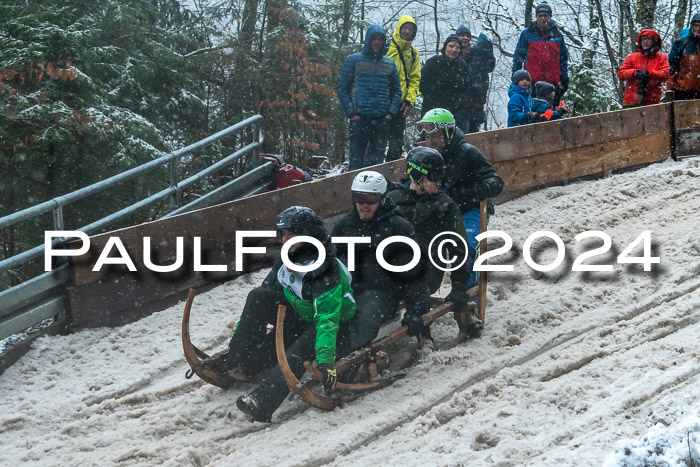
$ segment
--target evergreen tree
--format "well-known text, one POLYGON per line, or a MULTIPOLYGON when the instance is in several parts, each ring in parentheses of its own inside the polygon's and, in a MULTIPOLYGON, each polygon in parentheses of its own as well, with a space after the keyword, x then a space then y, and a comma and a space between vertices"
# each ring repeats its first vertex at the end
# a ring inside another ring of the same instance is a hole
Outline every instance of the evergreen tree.
MULTIPOLYGON (((203 133, 192 123, 201 120, 205 107, 192 72, 197 63, 186 59, 186 52, 196 50, 196 40, 185 27, 187 16, 173 0, 137 3, 123 0, 36 0, 30 1, 6 0, 0 8, 0 166, 5 176, 0 185, 0 215, 6 215, 55 196, 61 195, 141 164, 201 137, 203 133), (167 30, 177 22, 179 30, 167 30)), ((164 187, 157 184, 168 179, 164 169, 158 178, 141 185, 130 184, 117 193, 110 193, 64 212, 66 228, 78 228, 164 187)), ((52 227, 48 216, 34 225, 8 229, 2 235, 5 257, 41 242, 43 231, 52 227)))

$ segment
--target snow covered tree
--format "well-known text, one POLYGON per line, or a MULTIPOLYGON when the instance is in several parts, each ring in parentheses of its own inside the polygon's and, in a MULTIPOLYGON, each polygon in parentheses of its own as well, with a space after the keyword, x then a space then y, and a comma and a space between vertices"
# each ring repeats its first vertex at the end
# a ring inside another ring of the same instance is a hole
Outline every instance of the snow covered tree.
MULTIPOLYGON (((193 122, 200 121, 204 106, 191 71, 194 65, 185 58, 186 53, 197 49, 196 40, 183 28, 184 18, 176 15, 179 5, 174 1, 164 0, 139 4, 117 0, 54 0, 30 1, 8 0, 0 7, 0 166, 5 176, 0 186, 0 215, 4 215, 89 184, 148 161, 202 136, 193 122), (168 30, 176 21, 178 30, 168 30)), ((66 224, 75 227, 89 223, 156 189, 148 182, 140 185, 130 184, 117 193, 110 193, 64 213, 66 224)), ((19 231, 4 232, 5 256, 11 255, 29 245, 40 243, 43 230, 51 228, 47 218, 46 223, 19 231)))

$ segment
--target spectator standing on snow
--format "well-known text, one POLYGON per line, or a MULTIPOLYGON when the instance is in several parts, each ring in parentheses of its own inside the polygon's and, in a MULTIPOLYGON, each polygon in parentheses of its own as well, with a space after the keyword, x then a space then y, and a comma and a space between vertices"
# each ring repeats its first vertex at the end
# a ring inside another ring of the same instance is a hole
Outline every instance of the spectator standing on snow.
POLYGON ((370 25, 366 34, 364 46, 361 52, 350 55, 345 61, 337 88, 338 97, 349 121, 349 140, 350 145, 349 170, 354 170, 384 162, 390 120, 398 113, 401 98, 401 86, 396 66, 392 60, 384 56, 384 48, 386 41, 386 33, 380 25, 370 25))
POLYGON ((567 89, 569 84, 568 67, 568 51, 562 34, 558 29, 555 22, 551 19, 552 9, 548 4, 543 2, 536 7, 536 21, 523 31, 520 36, 513 57, 512 73, 525 68, 531 76, 531 82, 543 81, 553 84, 556 89, 555 101, 559 101, 567 89))
POLYGON ((622 106, 629 107, 656 104, 660 102, 662 93, 661 85, 669 78, 669 64, 667 56, 660 52, 662 47, 661 37, 656 31, 649 29, 643 29, 639 34, 637 40, 637 52, 630 54, 623 63, 618 72, 619 79, 627 82, 622 106))
POLYGON ((670 75, 667 88, 674 91, 673 95, 673 99, 680 100, 700 99, 700 12, 692 16, 688 35, 675 41, 668 56, 670 75))
POLYGON ((457 126, 466 134, 479 131, 480 127, 486 122, 485 107, 489 86, 489 74, 494 70, 495 60, 492 41, 483 33, 479 34, 476 44, 472 46, 470 29, 464 25, 460 25, 456 32, 462 44, 462 50, 460 58, 466 64, 466 73, 462 98, 456 110, 455 118, 457 126))
POLYGON ((465 88, 464 82, 467 72, 465 62, 459 59, 462 43, 457 35, 452 34, 445 40, 441 53, 428 59, 423 67, 420 88, 423 98, 422 115, 435 108, 441 108, 448 109, 453 114, 457 111, 458 105, 465 88))
POLYGON ((406 119, 414 105, 419 88, 419 84, 421 79, 420 62, 418 51, 412 44, 417 32, 417 25, 411 16, 403 15, 399 19, 388 49, 387 57, 393 60, 397 68, 401 86, 401 104, 395 117, 390 120, 389 125, 388 147, 386 160, 391 161, 399 159, 403 151, 406 119))

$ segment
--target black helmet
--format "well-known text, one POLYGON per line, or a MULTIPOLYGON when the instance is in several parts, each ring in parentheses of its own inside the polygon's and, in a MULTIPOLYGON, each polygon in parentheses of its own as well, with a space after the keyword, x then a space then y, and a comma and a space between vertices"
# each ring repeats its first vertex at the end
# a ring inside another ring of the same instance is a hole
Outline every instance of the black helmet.
POLYGON ((446 175, 446 166, 443 158, 437 150, 426 147, 415 147, 407 154, 407 166, 406 173, 411 179, 417 182, 425 175, 430 181, 439 181, 446 175))
POLYGON ((279 214, 276 225, 276 230, 281 230, 285 229, 289 230, 297 235, 305 235, 313 237, 323 242, 327 240, 329 236, 321 220, 311 208, 300 206, 293 206, 286 209, 279 214))

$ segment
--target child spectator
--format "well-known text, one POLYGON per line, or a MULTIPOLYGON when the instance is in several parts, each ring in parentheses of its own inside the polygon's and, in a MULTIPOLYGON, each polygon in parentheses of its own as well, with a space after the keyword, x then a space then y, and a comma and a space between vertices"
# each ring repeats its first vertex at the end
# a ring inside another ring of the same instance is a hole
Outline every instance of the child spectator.
POLYGON ((531 109, 532 103, 530 86, 531 82, 530 74, 525 70, 517 70, 512 77, 512 83, 509 88, 508 92, 509 98, 508 107, 508 121, 507 126, 512 127, 532 123, 537 115, 531 109))
POLYGON ((561 101, 559 106, 555 107, 553 100, 555 96, 555 86, 549 83, 543 81, 539 81, 534 84, 535 97, 532 101, 532 110, 536 115, 535 121, 545 121, 556 120, 562 118, 563 114, 568 111, 563 101, 561 101))

